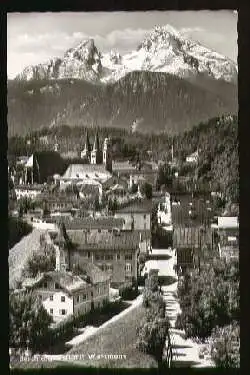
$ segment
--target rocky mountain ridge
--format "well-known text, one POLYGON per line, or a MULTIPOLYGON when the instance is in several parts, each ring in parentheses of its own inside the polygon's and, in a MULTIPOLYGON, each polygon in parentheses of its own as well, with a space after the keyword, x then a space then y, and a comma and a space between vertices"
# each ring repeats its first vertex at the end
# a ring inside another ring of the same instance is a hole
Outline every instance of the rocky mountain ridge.
POLYGON ((134 71, 164 72, 165 73, 173 74, 179 77, 188 78, 202 74, 215 79, 220 79, 233 83, 237 83, 237 66, 234 62, 218 53, 211 50, 192 40, 185 37, 170 25, 160 27, 156 27, 147 34, 136 50, 123 55, 116 51, 112 51, 108 53, 101 53, 97 48, 93 39, 87 39, 82 41, 75 47, 68 49, 62 58, 53 58, 48 62, 33 66, 26 67, 16 78, 17 80, 52 79, 81 79, 95 83, 112 83, 116 82, 127 74, 134 71))

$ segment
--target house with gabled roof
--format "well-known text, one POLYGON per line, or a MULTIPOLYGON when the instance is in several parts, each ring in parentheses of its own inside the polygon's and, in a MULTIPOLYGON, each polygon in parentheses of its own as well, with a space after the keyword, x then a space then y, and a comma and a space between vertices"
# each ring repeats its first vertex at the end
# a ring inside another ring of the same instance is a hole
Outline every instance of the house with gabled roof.
POLYGON ((22 287, 33 291, 42 301, 43 306, 52 317, 54 322, 57 323, 73 315, 84 314, 94 309, 102 306, 109 298, 110 279, 109 275, 100 270, 98 267, 91 263, 81 263, 81 270, 79 274, 75 274, 62 268, 58 268, 54 271, 46 272, 33 279, 23 279, 22 287))
POLYGON ((146 200, 138 202, 134 202, 116 211, 115 216, 117 218, 121 218, 125 220, 125 224, 127 229, 146 230, 151 230, 151 220, 152 206, 152 202, 150 201, 144 201, 146 200))
POLYGON ((53 240, 55 245, 61 249, 63 254, 65 267, 70 270, 83 264, 87 263, 91 263, 95 265, 110 276, 110 282, 112 287, 130 286, 133 281, 137 279, 137 259, 140 252, 146 252, 149 239, 148 232, 120 230, 119 228, 107 231, 67 230, 65 225, 64 230, 59 231, 53 240))

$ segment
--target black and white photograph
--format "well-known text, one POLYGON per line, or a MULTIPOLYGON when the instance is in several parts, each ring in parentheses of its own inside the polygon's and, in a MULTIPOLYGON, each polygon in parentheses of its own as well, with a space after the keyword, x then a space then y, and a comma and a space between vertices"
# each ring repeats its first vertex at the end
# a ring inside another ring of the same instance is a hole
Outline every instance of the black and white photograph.
POLYGON ((238 11, 226 10, 166 11, 31 12, 7 13, 8 197, 9 331, 9 367, 23 369, 56 368, 154 368, 166 371, 170 368, 240 368, 239 181, 238 128, 238 11))

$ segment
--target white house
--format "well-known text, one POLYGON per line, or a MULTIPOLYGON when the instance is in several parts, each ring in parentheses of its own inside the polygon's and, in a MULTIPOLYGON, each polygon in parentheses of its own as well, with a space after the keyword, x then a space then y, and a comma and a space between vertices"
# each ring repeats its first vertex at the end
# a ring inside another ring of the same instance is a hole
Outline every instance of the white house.
POLYGON ((57 269, 43 274, 38 278, 33 281, 27 279, 23 281, 23 287, 31 289, 36 293, 42 301, 44 307, 48 313, 53 317, 53 321, 57 323, 74 314, 84 314, 95 308, 102 306, 105 301, 109 299, 109 295, 110 277, 96 266, 91 263, 86 264, 86 268, 82 266, 84 275, 79 276, 61 268, 57 261, 57 269))
POLYGON ((189 163, 197 163, 199 158, 199 152, 198 150, 196 151, 190 155, 186 157, 186 162, 189 163))
POLYGON ((158 222, 161 226, 168 227, 172 225, 172 217, 171 208, 170 195, 171 194, 167 193, 165 195, 164 201, 159 203, 158 208, 157 214, 158 222))
POLYGON ((225 229, 232 228, 230 229, 236 228, 234 229, 239 228, 239 221, 237 216, 233 217, 224 216, 222 217, 218 217, 218 229, 225 229))
POLYGON ((19 185, 15 186, 15 191, 17 199, 18 200, 21 198, 28 197, 26 198, 34 199, 42 193, 44 186, 39 184, 35 185, 19 185))

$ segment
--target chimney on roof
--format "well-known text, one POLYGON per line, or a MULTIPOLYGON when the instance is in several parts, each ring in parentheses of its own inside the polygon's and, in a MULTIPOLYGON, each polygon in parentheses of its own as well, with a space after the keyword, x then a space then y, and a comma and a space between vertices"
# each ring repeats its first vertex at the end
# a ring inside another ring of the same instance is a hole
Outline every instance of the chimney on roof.
POLYGON ((67 266, 66 264, 65 253, 63 249, 60 249, 60 247, 56 245, 54 245, 55 249, 56 257, 56 265, 55 270, 58 271, 66 271, 67 266))

